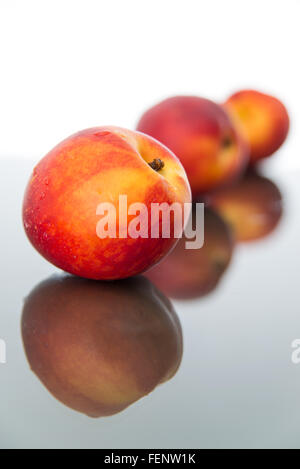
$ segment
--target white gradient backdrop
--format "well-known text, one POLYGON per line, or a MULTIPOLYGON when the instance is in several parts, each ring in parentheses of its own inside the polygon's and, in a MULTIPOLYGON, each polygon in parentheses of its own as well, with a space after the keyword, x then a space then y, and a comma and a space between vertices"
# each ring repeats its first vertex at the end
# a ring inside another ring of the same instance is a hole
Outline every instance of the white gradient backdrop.
POLYGON ((185 0, 108 0, 0 0, 0 158, 23 158, 38 159, 69 134, 86 127, 111 124, 132 128, 144 109, 165 97, 175 94, 196 94, 221 101, 238 88, 252 87, 274 94, 285 102, 291 114, 292 126, 289 140, 281 151, 268 163, 272 168, 289 170, 300 166, 299 146, 296 128, 300 120, 299 22, 300 14, 300 0, 225 0, 185 0))

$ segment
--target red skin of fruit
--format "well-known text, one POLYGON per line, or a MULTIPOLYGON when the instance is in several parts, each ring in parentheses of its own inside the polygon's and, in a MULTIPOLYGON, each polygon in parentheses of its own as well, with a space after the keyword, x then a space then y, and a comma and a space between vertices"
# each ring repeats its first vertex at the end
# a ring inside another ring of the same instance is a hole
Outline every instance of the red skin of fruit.
POLYGON ((258 174, 253 169, 246 174, 243 180, 231 187, 210 195, 209 202, 214 209, 223 217, 232 228, 237 242, 245 242, 258 240, 267 236, 277 227, 282 215, 282 196, 277 186, 270 180, 258 174))
POLYGON ((207 99, 189 96, 179 96, 167 99, 148 110, 141 118, 138 124, 137 129, 157 139, 173 151, 183 164, 189 180, 194 198, 236 179, 243 171, 248 162, 248 146, 238 134, 230 118, 221 106, 207 99))
POLYGON ((138 277, 112 282, 93 281, 67 275, 58 275, 50 278, 37 286, 25 301, 22 318, 22 333, 25 352, 32 370, 54 397, 70 408, 92 417, 100 417, 116 414, 154 390, 156 386, 172 378, 180 365, 183 350, 181 326, 169 300, 144 277, 138 277))
MULTIPOLYGON (((129 277, 144 271, 157 262, 175 245, 178 239, 172 238, 111 238, 101 239, 97 236, 96 227, 101 217, 95 213, 100 202, 109 202, 115 205, 118 219, 119 195, 127 195, 129 204, 139 202, 147 205, 149 216, 149 232, 151 223, 151 202, 171 204, 176 201, 182 205, 191 201, 190 187, 184 170, 178 159, 165 147, 153 139, 138 132, 112 127, 99 127, 82 131, 68 138, 57 146, 36 166, 30 180, 25 194, 23 208, 23 218, 25 230, 30 241, 40 254, 56 266, 70 273, 87 278, 109 280, 129 277), (165 166, 159 171, 154 170, 147 164, 156 158, 163 160, 165 166)), ((130 215, 126 218, 128 224, 134 216, 130 215)))
POLYGON ((273 154, 282 144, 286 139, 289 129, 289 118, 288 113, 284 105, 276 98, 254 90, 243 90, 232 95, 226 102, 224 106, 234 120, 240 131, 249 144, 250 150, 250 161, 252 165, 260 160, 273 154))
POLYGON ((212 210, 206 207, 204 221, 204 243, 203 247, 195 250, 186 249, 185 244, 187 240, 184 236, 171 253, 157 265, 148 271, 145 275, 167 295, 172 298, 179 299, 189 299, 202 297, 213 291, 217 286, 222 276, 228 267, 231 261, 234 245, 232 231, 222 218, 212 210))

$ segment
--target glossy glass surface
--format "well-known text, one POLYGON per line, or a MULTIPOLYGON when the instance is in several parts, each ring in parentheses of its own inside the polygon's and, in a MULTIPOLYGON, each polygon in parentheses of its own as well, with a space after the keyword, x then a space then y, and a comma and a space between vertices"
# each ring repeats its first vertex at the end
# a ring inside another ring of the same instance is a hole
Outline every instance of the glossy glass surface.
POLYGON ((0 187, 1 209, 1 295, 0 338, 6 341, 7 353, 7 364, 0 364, 0 448, 241 448, 288 447, 299 448, 300 402, 300 364, 292 364, 292 341, 300 338, 299 263, 300 216, 298 208, 300 197, 299 172, 268 175, 280 189, 284 203, 283 216, 275 231, 260 241, 237 245, 234 250, 232 261, 217 287, 205 297, 173 302, 182 327, 184 347, 181 365, 175 375, 148 395, 121 412, 109 417, 92 419, 63 405, 53 397, 30 369, 23 347, 20 324, 24 298, 28 296, 34 287, 57 270, 37 254, 26 239, 21 222, 21 206, 24 188, 32 168, 32 163, 11 160, 1 163, 1 183, 0 187))

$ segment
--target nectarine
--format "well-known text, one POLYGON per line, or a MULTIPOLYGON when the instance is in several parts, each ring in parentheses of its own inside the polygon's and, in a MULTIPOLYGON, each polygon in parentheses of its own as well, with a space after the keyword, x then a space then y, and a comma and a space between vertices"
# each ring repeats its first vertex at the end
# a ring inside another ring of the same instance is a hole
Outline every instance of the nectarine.
POLYGON ((243 170, 248 160, 248 147, 236 131, 230 118, 221 106, 207 99, 189 96, 180 96, 167 99, 148 110, 141 118, 138 124, 137 129, 157 139, 173 151, 180 160, 186 171, 194 197, 216 188, 237 178, 243 170))
POLYGON ((151 208, 153 204, 166 204, 170 206, 175 203, 182 207, 191 200, 190 189, 184 169, 174 154, 154 139, 139 132, 131 131, 115 127, 100 127, 82 131, 66 139, 47 154, 35 168, 28 185, 24 200, 23 211, 24 227, 31 243, 44 257, 58 267, 70 273, 87 278, 96 279, 116 279, 129 277, 144 271, 157 262, 170 250, 177 241, 172 230, 169 238, 151 237, 151 208), (147 213, 141 215, 149 228, 146 233, 147 237, 141 236, 134 238, 129 234, 130 224, 135 219, 134 215, 127 213, 121 216, 119 208, 120 197, 126 196, 128 207, 138 204, 148 209, 147 213), (104 215, 98 207, 112 206, 115 211, 115 235, 110 232, 106 237, 100 238, 97 227, 100 221, 99 215, 104 215))
POLYGON ((25 301, 22 319, 22 336, 27 357, 33 371, 52 394, 68 407, 93 417, 112 415, 121 411, 153 390, 158 385, 168 380, 177 372, 182 356, 182 336, 180 323, 169 300, 144 277, 138 277, 112 282, 98 282, 65 275, 52 277, 38 285, 25 301))
POLYGON ((234 94, 226 101, 225 106, 243 135, 248 142, 250 147, 250 160, 252 164, 260 160, 273 154, 282 144, 285 140, 287 136, 289 128, 289 117, 286 108, 279 100, 272 96, 253 90, 243 90, 234 94))

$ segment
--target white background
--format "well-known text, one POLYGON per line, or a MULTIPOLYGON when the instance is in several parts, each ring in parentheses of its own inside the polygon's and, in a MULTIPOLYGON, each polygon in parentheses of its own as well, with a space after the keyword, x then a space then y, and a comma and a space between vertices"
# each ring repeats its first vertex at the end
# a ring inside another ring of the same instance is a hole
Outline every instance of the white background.
POLYGON ((0 0, 0 158, 13 157, 39 159, 61 140, 77 130, 96 125, 116 125, 133 128, 139 116, 147 107, 168 96, 176 94, 195 94, 221 101, 232 92, 241 88, 250 87, 274 94, 285 102, 291 115, 292 125, 289 141, 270 163, 278 169, 300 168, 300 161, 297 126, 300 121, 300 76, 299 72, 300 0, 208 0, 93 0, 0 0))
POLYGON ((0 368, 0 448, 7 448, 228 448, 299 448, 300 418, 299 394, 300 384, 300 366, 291 364, 291 342, 300 336, 299 293, 299 212, 300 188, 298 174, 280 174, 284 171, 300 166, 300 148, 297 128, 300 122, 300 78, 299 74, 300 0, 97 0, 0 0, 0 158, 39 159, 62 139, 77 130, 94 125, 113 124, 133 128, 140 114, 147 107, 167 96, 180 93, 197 94, 221 101, 231 92, 244 87, 253 87, 275 94, 285 102, 291 115, 292 129, 288 142, 268 163, 279 173, 277 180, 285 202, 284 222, 266 242, 238 248, 229 272, 213 295, 191 302, 176 304, 184 332, 184 350, 183 363, 176 376, 145 399, 110 419, 91 420, 60 405, 46 390, 30 371, 25 359, 20 336, 20 313, 23 299, 38 281, 51 274, 54 268, 33 251, 20 227, 20 207, 30 161, 1 166, 1 263, 0 276, 1 294, 0 337, 6 338, 8 364, 0 368))

